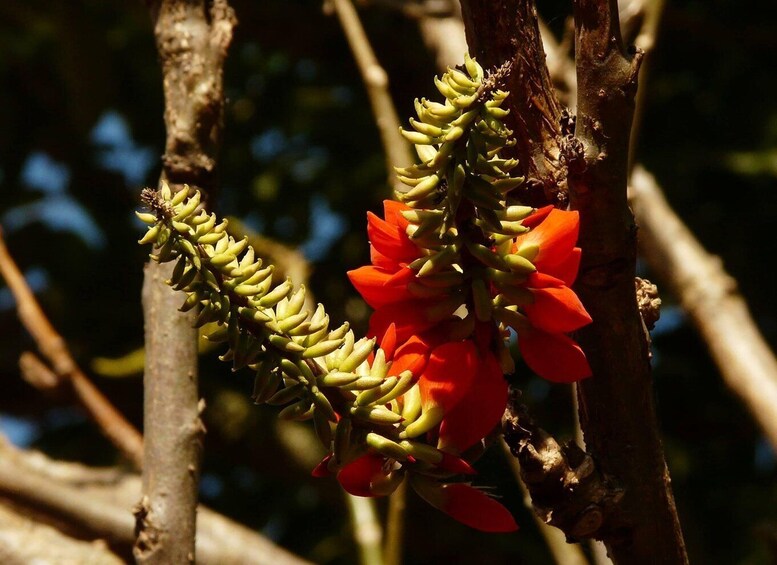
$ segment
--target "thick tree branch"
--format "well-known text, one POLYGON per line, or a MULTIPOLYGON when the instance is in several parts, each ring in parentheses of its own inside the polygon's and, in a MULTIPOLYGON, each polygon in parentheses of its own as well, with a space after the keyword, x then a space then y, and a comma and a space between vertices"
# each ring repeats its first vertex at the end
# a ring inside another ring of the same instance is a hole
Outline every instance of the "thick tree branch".
POLYGON ((638 166, 631 175, 630 201, 639 220, 640 247, 651 266, 670 287, 702 336, 727 385, 740 397, 773 446, 777 450, 777 360, 755 325, 744 300, 738 291, 736 282, 723 268, 720 259, 708 253, 667 204, 653 176, 638 166))
MULTIPOLYGON (((164 282, 171 277, 172 265, 151 262, 146 266, 143 293, 143 302, 146 331, 144 426, 146 436, 143 481, 143 496, 136 510, 138 529, 135 557, 140 564, 194 562, 197 487, 203 427, 199 415, 197 376, 197 332, 193 325, 193 314, 185 315, 177 311, 181 299, 164 282)), ((211 196, 215 185, 215 164, 221 138, 224 100, 223 85, 223 65, 237 19, 225 0, 153 0, 149 2, 163 75, 167 135, 162 177, 171 183, 174 191, 186 183, 200 187, 211 196)))
POLYGON ((30 563, 87 563, 91 565, 121 565, 123 561, 108 550, 102 542, 88 542, 76 540, 61 533, 53 527, 39 523, 0 504, 0 561, 6 565, 24 565, 30 563))
POLYGON ((521 163, 519 167, 529 181, 530 191, 526 198, 533 197, 536 204, 548 202, 556 204, 565 202, 565 170, 558 165, 562 109, 555 96, 545 62, 545 54, 541 43, 535 4, 532 0, 462 0, 462 10, 467 40, 471 52, 485 68, 497 68, 507 61, 512 62, 512 69, 504 87, 512 94, 507 100, 511 113, 505 121, 514 132, 517 141, 516 152, 521 163))
POLYGON ((579 385, 580 414, 587 447, 603 473, 617 481, 624 494, 616 512, 608 516, 597 534, 605 543, 615 564, 666 563, 688 563, 663 453, 653 399, 647 339, 635 298, 636 227, 626 200, 630 127, 640 54, 630 57, 622 49, 616 1, 576 0, 575 5, 578 110, 575 137, 567 139, 563 152, 568 165, 571 207, 580 211, 581 225, 579 244, 583 250, 583 261, 575 288, 594 321, 578 333, 594 374, 579 385))
MULTIPOLYGON (((39 453, 22 451, 11 446, 4 438, 0 438, 0 495, 41 519, 45 518, 58 527, 65 527, 67 533, 88 539, 101 538, 117 549, 128 550, 135 541, 134 523, 130 511, 141 489, 140 477, 111 469, 95 469, 72 463, 55 462, 39 453)), ((306 562, 245 527, 206 508, 201 508, 197 530, 197 562, 206 565, 241 565, 246 564, 301 565, 306 562)))

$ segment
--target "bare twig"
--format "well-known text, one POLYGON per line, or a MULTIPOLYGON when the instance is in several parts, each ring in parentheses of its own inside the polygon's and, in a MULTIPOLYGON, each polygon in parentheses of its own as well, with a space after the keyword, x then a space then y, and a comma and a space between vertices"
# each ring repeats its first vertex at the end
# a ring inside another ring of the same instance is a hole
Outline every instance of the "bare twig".
MULTIPOLYGON (((193 312, 182 314, 178 311, 179 297, 164 282, 171 277, 172 265, 150 262, 145 269, 143 292, 146 356, 144 379, 144 427, 146 435, 143 480, 143 496, 136 509, 138 534, 134 555, 140 564, 194 562, 197 492, 203 427, 200 418, 197 381, 197 331, 193 327, 193 312)), ((196 185, 212 198, 215 185, 216 156, 220 145, 224 106, 223 67, 236 19, 226 0, 148 0, 163 74, 165 102, 165 122, 167 133, 162 177, 180 191, 183 184, 196 185)))
POLYGON ((374 499, 356 496, 344 492, 350 516, 354 539, 358 545, 360 565, 383 565, 382 540, 382 530, 374 503, 374 499))
MULTIPOLYGON (((588 565, 588 560, 578 544, 568 542, 564 533, 560 530, 545 523, 536 512, 532 511, 532 517, 551 554, 558 565, 588 565)), ((507 443, 503 441, 500 444, 506 460, 523 495, 523 500, 526 507, 533 510, 532 498, 521 477, 521 469, 517 458, 513 456, 507 443)))
POLYGON ((0 561, 6 565, 23 565, 29 563, 87 563, 91 565, 120 565, 124 562, 105 547, 104 543, 80 541, 67 536, 52 527, 34 521, 29 518, 0 505, 0 561))
POLYGON ((640 54, 630 57, 623 51, 616 1, 610 0, 605 7, 595 0, 576 0, 575 7, 578 114, 574 139, 568 139, 563 152, 568 166, 571 207, 580 211, 581 223, 579 243, 584 252, 576 289, 594 322, 579 332, 579 341, 586 352, 594 375, 579 384, 580 414, 587 447, 604 473, 617 479, 625 493, 617 513, 608 517, 597 536, 602 538, 614 563, 646 563, 685 564, 687 557, 663 453, 652 394, 648 346, 635 295, 636 228, 626 200, 630 127, 640 54))
POLYGON ((403 186, 394 173, 394 166, 408 166, 414 162, 410 147, 400 133, 398 126, 400 122, 388 89, 388 76, 379 63, 370 44, 351 0, 331 0, 331 4, 336 12, 367 89, 368 94, 386 156, 386 162, 389 184, 395 190, 403 190, 403 186))
MULTIPOLYGON (((46 516, 58 526, 65 524, 70 532, 92 539, 96 537, 107 540, 112 546, 126 550, 135 542, 134 522, 129 509, 137 499, 141 486, 140 477, 123 473, 113 469, 95 469, 77 464, 54 462, 40 453, 18 450, 0 436, 0 495, 40 517, 46 516)), ((235 522, 202 506, 199 512, 199 522, 197 528, 197 562, 206 565, 250 565, 254 564, 301 565, 307 562, 277 546, 262 536, 235 522)))
POLYGON ((35 388, 42 391, 50 391, 58 388, 62 383, 61 379, 38 357, 32 352, 27 351, 22 353, 19 359, 19 366, 22 377, 26 382, 35 388))
POLYGON ((142 460, 142 439, 140 435, 89 380, 73 359, 62 336, 57 332, 45 315, 6 246, 0 230, 0 271, 16 300, 18 314, 22 323, 35 340, 40 351, 51 363, 54 373, 60 381, 69 383, 81 402, 106 436, 139 468, 142 460))
POLYGON ((777 449, 777 360, 755 324, 733 278, 725 272, 719 258, 708 253, 668 205, 653 176, 638 166, 631 175, 630 201, 639 220, 640 248, 651 266, 670 287, 702 336, 727 385, 740 397, 773 446, 777 449))

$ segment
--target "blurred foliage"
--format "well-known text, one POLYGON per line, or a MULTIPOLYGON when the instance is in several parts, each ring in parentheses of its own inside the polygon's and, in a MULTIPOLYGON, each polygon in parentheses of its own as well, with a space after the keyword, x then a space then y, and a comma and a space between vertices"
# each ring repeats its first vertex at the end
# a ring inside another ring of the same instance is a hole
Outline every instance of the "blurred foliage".
MULTIPOLYGON (((140 2, 5 0, 0 5, 0 132, 0 219, 11 249, 49 315, 85 368, 95 357, 118 357, 142 346, 140 291, 145 251, 134 243, 142 231, 132 215, 141 186, 156 182, 164 139, 162 90, 148 14, 140 2)), ((301 249, 312 263, 311 289, 337 322, 348 317, 362 330, 369 312, 347 283, 344 271, 368 261, 363 212, 376 209, 387 192, 380 145, 365 93, 337 22, 311 0, 233 0, 240 21, 226 69, 227 113, 218 207, 258 232, 301 249)), ((650 76, 639 157, 656 174, 681 216, 738 280, 768 341, 777 343, 777 270, 768 267, 775 254, 773 230, 777 209, 777 73, 773 62, 777 41, 777 5, 760 2, 677 0, 667 7, 650 76)), ((693 562, 757 564, 771 560, 764 534, 777 526, 777 466, 775 456, 745 411, 724 387, 701 342, 668 297, 654 339, 656 390, 673 482, 693 562)), ((277 439, 273 412, 250 405, 250 374, 232 374, 209 355, 202 359, 202 393, 209 403, 202 500, 319 563, 351 563, 356 557, 341 496, 334 481, 312 479, 299 449, 277 439)), ((69 398, 44 398, 20 380, 16 362, 21 351, 35 346, 18 324, 8 291, 0 285, 0 426, 18 442, 47 450, 58 457, 105 465, 116 461, 116 454, 69 398)), ((482 460, 476 484, 493 485, 524 527, 518 535, 483 536, 455 523, 414 498, 409 499, 407 563, 551 563, 496 449, 482 460)), ((410 116, 413 97, 433 94, 434 62, 423 46, 414 23, 397 13, 372 5, 362 10, 366 28, 388 73, 400 116, 410 116)), ((568 439, 573 434, 569 391, 518 373, 517 381, 544 427, 568 439)), ((97 379, 97 383, 135 424, 142 425, 140 379, 97 379)), ((554 29, 562 30, 571 6, 558 0, 542 4, 543 15, 554 29)))

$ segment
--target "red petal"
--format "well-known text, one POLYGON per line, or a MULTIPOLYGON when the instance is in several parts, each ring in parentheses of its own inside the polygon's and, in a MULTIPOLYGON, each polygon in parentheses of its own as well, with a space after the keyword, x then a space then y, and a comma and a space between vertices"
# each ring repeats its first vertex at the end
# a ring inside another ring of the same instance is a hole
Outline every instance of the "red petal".
POLYGON ((450 412, 446 414, 440 426, 438 447, 443 450, 461 453, 485 437, 499 424, 506 406, 508 394, 508 383, 504 378, 500 364, 493 354, 489 353, 481 365, 481 369, 472 386, 471 393, 450 412))
POLYGON ((380 347, 383 351, 386 359, 393 359, 397 344, 396 324, 391 323, 380 341, 380 347))
POLYGON ((469 392, 474 380, 478 360, 477 349, 472 341, 467 340, 462 342, 451 342, 441 345, 433 350, 430 356, 429 361, 421 377, 419 384, 424 411, 434 406, 440 406, 446 412, 452 409, 469 392))
POLYGON ((386 476, 383 470, 384 457, 373 454, 367 454, 344 466, 338 474, 337 479, 346 491, 355 496, 370 497, 375 496, 371 488, 371 484, 376 481, 381 480, 386 476))
POLYGON ((425 311, 432 303, 426 300, 409 300, 395 304, 390 304, 377 308, 371 317, 369 323, 368 335, 377 337, 380 341, 391 324, 395 325, 397 343, 402 343, 408 340, 411 336, 416 335, 434 326, 436 322, 429 320, 425 311))
POLYGON ((455 455, 441 451, 443 455, 443 460, 436 466, 440 469, 454 473, 472 475, 477 474, 476 470, 466 461, 455 455))
POLYGON ((332 453, 324 457, 320 463, 318 463, 311 473, 312 477, 320 478, 329 476, 332 474, 329 469, 328 466, 329 461, 333 458, 332 453))
POLYGON ((368 225, 367 229, 370 242, 378 252, 384 256, 399 262, 409 262, 421 256, 419 248, 411 241, 402 228, 396 225, 390 224, 368 211, 368 225))
POLYGON ((384 200, 383 204, 385 220, 389 223, 398 227, 404 232, 410 222, 400 213, 403 211, 412 209, 410 207, 400 202, 392 200, 384 200))
POLYGON ((524 219, 521 223, 526 227, 533 228, 540 224, 554 208, 551 204, 547 206, 543 207, 536 210, 529 216, 524 219))
POLYGON ((592 373, 584 353, 578 344, 566 335, 546 333, 538 330, 534 330, 524 335, 519 334, 518 345, 524 360, 531 369, 540 376, 550 381, 564 383, 574 382, 592 375, 592 373))
POLYGON ((563 281, 566 285, 571 287, 577 277, 581 259, 581 249, 578 247, 574 247, 569 255, 557 265, 545 265, 543 272, 563 281))
POLYGON ((430 345, 417 336, 413 336, 407 342, 397 349, 389 372, 389 376, 396 376, 407 370, 412 372, 416 380, 421 376, 427 365, 431 349, 430 345))
POLYGON ((539 225, 527 234, 516 239, 516 249, 525 244, 535 244, 539 246, 539 253, 532 261, 539 271, 544 272, 564 262, 575 247, 579 230, 579 215, 577 211, 564 211, 553 209, 539 225))
POLYGON ((518 527, 509 511, 501 504, 481 491, 468 485, 459 483, 441 485, 427 481, 414 480, 413 485, 420 496, 433 506, 444 512, 456 520, 475 529, 486 532, 507 532, 516 531, 518 527))
POLYGON ((527 316, 534 327, 545 332, 554 333, 567 333, 578 329, 590 323, 591 318, 575 293, 567 286, 536 288, 531 289, 534 298, 534 302, 523 307, 527 316))
POLYGON ((386 305, 405 300, 412 299, 411 295, 404 284, 392 285, 392 278, 398 274, 372 266, 365 266, 347 272, 352 284, 370 306, 376 309, 386 305))

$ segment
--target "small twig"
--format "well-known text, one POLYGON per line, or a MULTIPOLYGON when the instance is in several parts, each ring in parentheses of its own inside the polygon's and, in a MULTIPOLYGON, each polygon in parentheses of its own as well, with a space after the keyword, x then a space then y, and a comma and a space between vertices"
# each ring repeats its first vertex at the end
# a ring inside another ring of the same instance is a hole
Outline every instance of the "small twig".
POLYGON ((531 511, 532 517, 538 530, 542 536, 555 562, 559 565, 588 565, 588 560, 578 544, 568 542, 564 533, 560 530, 545 523, 533 509, 531 494, 523 483, 520 466, 517 458, 513 456, 507 443, 501 440, 500 445, 510 468, 522 493, 524 505, 531 511))
POLYGON ((635 163, 635 157, 646 103, 647 93, 646 83, 652 67, 652 56, 665 5, 665 0, 646 0, 640 3, 641 12, 644 13, 644 19, 638 35, 635 40, 635 46, 643 52, 643 60, 640 72, 640 87, 637 92, 635 100, 635 108, 630 141, 629 166, 631 172, 635 163))
POLYGON ((51 391, 56 389, 62 384, 62 380, 37 356, 31 352, 27 351, 22 353, 19 359, 19 366, 22 377, 26 382, 35 388, 42 391, 51 391))
POLYGON ((725 382, 743 402, 772 445, 777 450, 777 360, 752 319, 745 301, 738 290, 736 282, 724 269, 719 258, 709 254, 669 206, 653 176, 638 165, 631 176, 630 202, 639 220, 640 228, 640 247, 650 265, 669 286, 701 335, 725 382))
POLYGON ((382 549, 382 529, 377 514, 374 499, 356 496, 344 492, 347 502, 354 538, 358 546, 360 562, 361 565, 384 565, 382 549))
POLYGON ((384 547, 385 565, 402 565, 405 519, 407 491, 407 481, 403 481, 400 485, 389 497, 389 504, 387 517, 386 536, 384 547))
POLYGON ((140 435, 89 380, 73 359, 62 336, 57 332, 45 315, 6 246, 0 229, 0 273, 7 283, 17 303, 17 312, 22 323, 35 340, 40 352, 50 361, 54 373, 60 381, 69 383, 80 401, 103 432, 137 468, 141 467, 143 448, 142 439, 140 435))
POLYGON ((399 132, 400 121, 388 89, 388 77, 385 71, 380 65, 370 44, 355 8, 350 0, 330 0, 342 26, 350 48, 353 54, 366 87, 386 156, 386 166, 390 185, 395 190, 402 190, 403 186, 394 173, 394 166, 407 166, 415 162, 409 145, 399 132))

